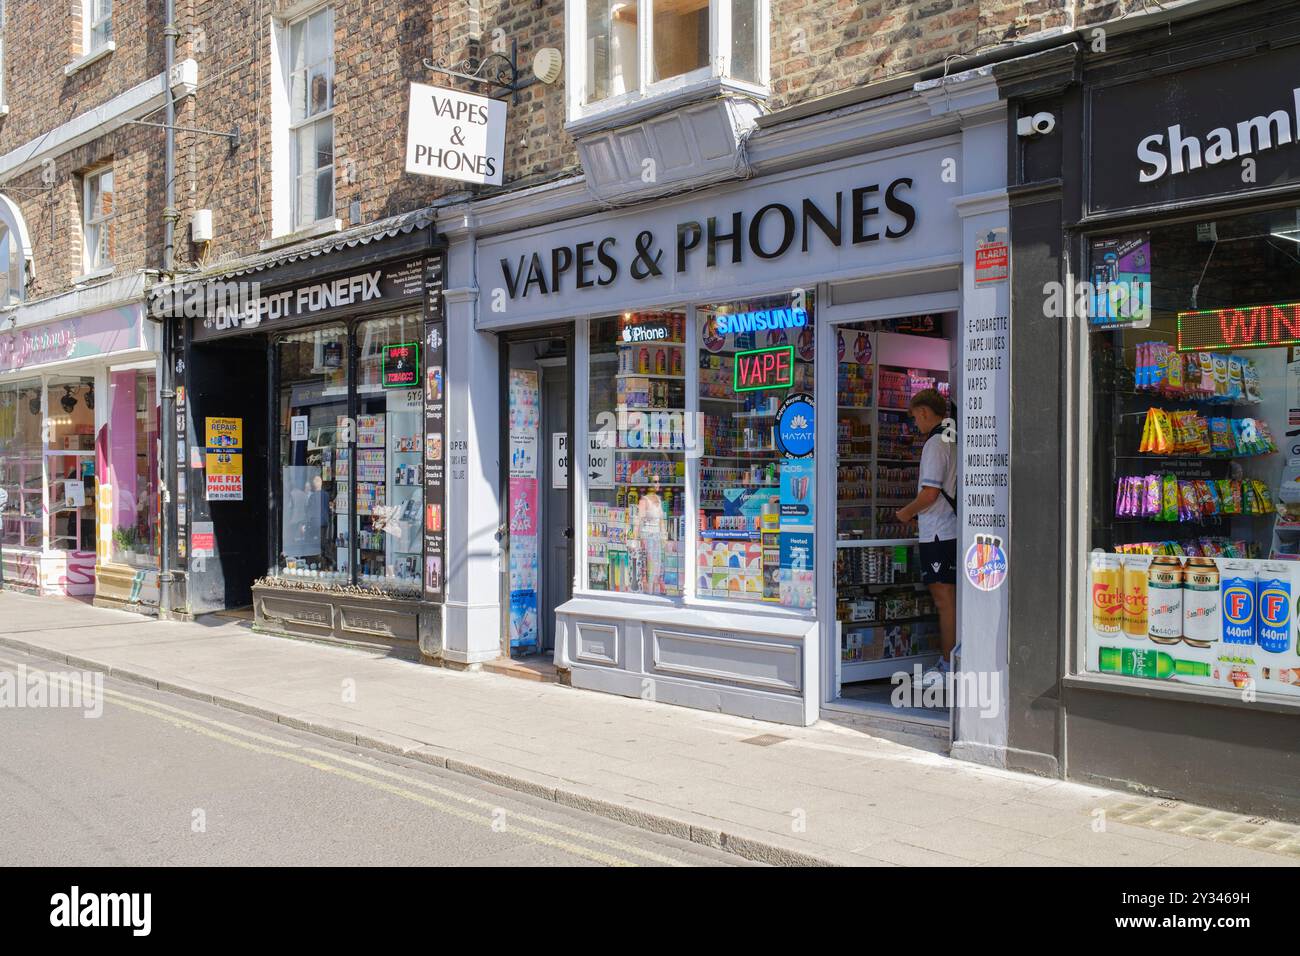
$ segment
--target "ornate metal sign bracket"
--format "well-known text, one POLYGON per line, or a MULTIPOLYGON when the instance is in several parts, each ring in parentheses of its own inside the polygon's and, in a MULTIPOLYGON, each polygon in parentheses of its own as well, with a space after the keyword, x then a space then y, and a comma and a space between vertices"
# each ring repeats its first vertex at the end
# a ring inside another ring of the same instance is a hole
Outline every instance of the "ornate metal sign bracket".
POLYGON ((440 58, 436 63, 427 57, 423 61, 424 68, 477 84, 485 84, 492 88, 491 96, 498 99, 512 94, 514 104, 519 105, 519 91, 539 81, 535 75, 521 80, 518 60, 517 41, 512 40, 509 56, 499 52, 493 52, 482 58, 472 57, 455 64, 457 69, 449 68, 446 58, 440 58))

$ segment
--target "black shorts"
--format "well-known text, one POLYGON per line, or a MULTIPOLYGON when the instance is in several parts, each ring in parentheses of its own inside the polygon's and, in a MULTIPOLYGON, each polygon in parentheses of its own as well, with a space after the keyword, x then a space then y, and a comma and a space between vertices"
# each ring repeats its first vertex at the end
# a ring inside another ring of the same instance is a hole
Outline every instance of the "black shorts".
POLYGON ((929 542, 921 541, 919 547, 922 574, 921 581, 926 584, 956 584, 957 566, 957 539, 941 540, 937 538, 929 542))

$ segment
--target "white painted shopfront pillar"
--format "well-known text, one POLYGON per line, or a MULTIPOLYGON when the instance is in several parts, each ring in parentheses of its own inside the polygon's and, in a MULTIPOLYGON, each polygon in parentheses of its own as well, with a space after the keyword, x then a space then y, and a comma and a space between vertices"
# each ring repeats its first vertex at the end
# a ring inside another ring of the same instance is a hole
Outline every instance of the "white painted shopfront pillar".
POLYGON ((448 663, 474 664, 501 656, 500 549, 497 533, 500 516, 499 465, 499 372, 496 334, 475 331, 479 294, 474 282, 474 235, 467 230, 446 229, 450 240, 445 297, 447 352, 446 518, 447 542, 443 657, 448 663))
POLYGON ((1007 577, 966 573, 968 552, 987 560, 995 539, 1004 556, 1009 550, 1010 363, 1009 205, 1006 189, 1007 123, 1005 102, 1001 101, 989 67, 917 85, 934 113, 959 119, 962 134, 960 155, 955 157, 962 194, 953 200, 962 227, 960 366, 953 391, 959 447, 958 638, 960 643, 957 702, 953 709, 953 755, 985 764, 1004 765, 1007 743, 1008 709, 1008 623, 1007 577))

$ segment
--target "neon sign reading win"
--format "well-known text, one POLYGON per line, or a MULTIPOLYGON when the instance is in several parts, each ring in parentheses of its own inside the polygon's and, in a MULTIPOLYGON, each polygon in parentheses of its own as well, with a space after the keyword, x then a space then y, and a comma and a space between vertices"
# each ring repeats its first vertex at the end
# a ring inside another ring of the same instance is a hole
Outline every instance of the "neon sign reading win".
POLYGON ((1283 304, 1178 312, 1178 351, 1207 351, 1269 347, 1300 344, 1300 303, 1283 304))

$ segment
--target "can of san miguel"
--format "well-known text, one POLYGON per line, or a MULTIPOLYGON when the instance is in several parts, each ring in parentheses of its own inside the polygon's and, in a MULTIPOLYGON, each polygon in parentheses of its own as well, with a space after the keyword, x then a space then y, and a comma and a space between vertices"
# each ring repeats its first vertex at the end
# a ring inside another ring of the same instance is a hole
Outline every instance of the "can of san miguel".
POLYGON ((1254 568, 1246 561, 1226 562, 1222 567, 1220 596, 1222 612, 1222 641, 1226 644, 1251 645, 1256 642, 1256 621, 1257 581, 1254 568))
POLYGON ((1292 604, 1290 575, 1287 567, 1277 563, 1269 563, 1261 566, 1258 586, 1256 634, 1258 643, 1262 650, 1273 653, 1283 653, 1288 650, 1292 604))
POLYGON ((1209 648, 1219 639, 1220 591, 1220 574, 1215 559, 1200 557, 1190 559, 1184 569, 1183 614, 1183 641, 1188 645, 1201 648, 1209 648))
POLYGON ((1091 619, 1093 630, 1100 634, 1115 634, 1120 632, 1123 619, 1123 574, 1120 556, 1099 551, 1093 553, 1090 566, 1091 582, 1091 619))
POLYGON ((1149 571, 1149 598, 1148 602, 1149 636, 1152 641, 1161 644, 1175 644, 1181 640, 1183 623, 1183 568, 1178 558, 1166 555, 1153 558, 1149 571))

